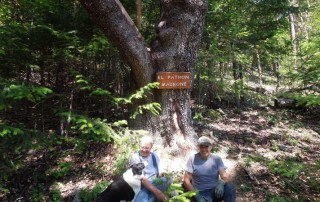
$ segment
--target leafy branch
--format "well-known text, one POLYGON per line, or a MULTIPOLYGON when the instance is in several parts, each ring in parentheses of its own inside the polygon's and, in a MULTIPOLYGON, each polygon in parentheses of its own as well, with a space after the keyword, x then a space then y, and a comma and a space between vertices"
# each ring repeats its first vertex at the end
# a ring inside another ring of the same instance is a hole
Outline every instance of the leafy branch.
POLYGON ((12 105, 13 101, 21 100, 25 99, 34 103, 39 101, 47 96, 48 94, 52 93, 52 90, 48 88, 44 87, 37 87, 29 85, 21 84, 9 84, 5 82, 1 82, 0 85, 1 90, 0 99, 0 110, 2 110, 12 108, 12 105))
MULTIPOLYGON (((83 75, 76 75, 76 83, 80 85, 80 89, 83 90, 87 90, 91 91, 90 94, 91 95, 109 96, 116 105, 124 105, 133 104, 137 102, 137 101, 147 97, 148 93, 149 94, 152 89, 156 89, 159 87, 159 83, 157 82, 150 83, 143 87, 137 90, 137 91, 126 98, 119 98, 121 97, 115 98, 113 97, 111 92, 107 90, 100 88, 95 87, 95 86, 88 81, 83 75)), ((161 106, 159 103, 155 102, 150 102, 152 103, 149 103, 138 105, 133 113, 130 117, 131 119, 135 119, 137 116, 142 114, 146 111, 148 111, 157 116, 159 114, 161 110, 161 106)))

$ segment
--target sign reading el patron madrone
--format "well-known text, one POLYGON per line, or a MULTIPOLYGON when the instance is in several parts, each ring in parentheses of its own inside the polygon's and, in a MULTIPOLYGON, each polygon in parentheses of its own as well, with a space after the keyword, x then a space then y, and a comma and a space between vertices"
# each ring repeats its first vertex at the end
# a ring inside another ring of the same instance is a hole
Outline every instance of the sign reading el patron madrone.
POLYGON ((191 87, 191 73, 189 72, 157 72, 156 76, 157 78, 157 82, 160 82, 159 89, 190 89, 191 87))

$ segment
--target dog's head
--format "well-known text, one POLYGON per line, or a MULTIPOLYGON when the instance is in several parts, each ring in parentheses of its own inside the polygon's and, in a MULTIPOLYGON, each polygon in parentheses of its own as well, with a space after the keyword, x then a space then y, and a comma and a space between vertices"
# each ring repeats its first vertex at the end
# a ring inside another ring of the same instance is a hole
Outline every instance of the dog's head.
POLYGON ((142 171, 145 167, 145 164, 143 163, 136 163, 138 164, 134 164, 130 167, 132 168, 133 175, 142 175, 142 171))

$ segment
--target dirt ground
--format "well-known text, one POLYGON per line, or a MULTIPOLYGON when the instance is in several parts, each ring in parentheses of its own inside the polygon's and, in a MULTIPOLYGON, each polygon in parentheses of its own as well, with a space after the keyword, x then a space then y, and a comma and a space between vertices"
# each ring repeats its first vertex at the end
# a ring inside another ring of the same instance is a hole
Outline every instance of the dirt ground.
MULTIPOLYGON (((312 170, 306 175, 303 170, 299 170, 298 178, 293 179, 284 177, 270 170, 265 162, 273 160, 294 159, 313 165, 318 165, 311 168, 319 168, 320 152, 320 117, 316 111, 300 110, 276 109, 267 107, 255 109, 224 109, 222 113, 212 112, 208 111, 205 119, 194 123, 196 131, 199 135, 205 135, 211 137, 215 143, 215 152, 223 157, 225 163, 236 187, 237 201, 240 202, 291 201, 320 201, 320 173, 319 169, 312 170), (310 177, 315 179, 317 190, 307 182, 310 177)), ((80 189, 91 188, 98 182, 102 180, 111 180, 114 176, 110 174, 113 168, 114 157, 115 149, 110 145, 107 147, 100 147, 93 156, 92 160, 83 161, 81 167, 88 167, 98 161, 102 162, 111 170, 103 175, 95 175, 91 173, 82 174, 73 180, 61 184, 61 191, 67 201, 77 201, 77 194, 80 189)), ((167 159, 162 157, 162 162, 168 171, 181 174, 187 157, 184 159, 167 159)), ((159 153, 161 157, 161 151, 155 151, 159 153)), ((287 171, 290 172, 290 164, 287 171)))
MULTIPOLYGON (((220 112, 210 109, 206 110, 202 119, 194 122, 194 128, 199 135, 210 136, 215 143, 214 152, 221 155, 228 169, 227 170, 232 177, 232 181, 236 188, 237 202, 263 202, 309 201, 316 202, 320 200, 320 112, 313 110, 302 110, 276 109, 268 107, 237 109, 224 109, 220 112), (308 166, 295 168, 289 163, 285 168, 275 165, 273 171, 270 162, 280 162, 286 159, 290 159, 308 166), (291 175, 282 176, 287 173, 291 175)), ((49 190, 59 189, 65 201, 80 202, 79 193, 81 189, 92 189, 98 182, 112 180, 115 176, 115 163, 119 160, 115 155, 117 151, 113 144, 95 143, 87 146, 87 152, 74 156, 66 156, 62 161, 67 162, 73 162, 72 173, 55 185, 50 185, 49 190)), ((32 183, 28 179, 37 172, 46 172, 44 164, 34 161, 34 167, 30 167, 30 171, 17 176, 21 190, 16 190, 18 194, 9 198, 3 197, 4 201, 29 201, 23 194, 23 190, 27 190, 32 183)), ((170 172, 175 172, 181 176, 187 157, 176 159, 163 157, 161 150, 155 150, 160 156, 165 168, 170 172)))
MULTIPOLYGON (((224 159, 227 166, 229 165, 229 172, 233 178, 233 182, 236 186, 237 190, 237 201, 255 201, 259 202, 268 201, 320 201, 320 195, 319 190, 315 191, 305 184, 297 183, 301 186, 298 191, 291 189, 290 186, 284 186, 283 184, 286 179, 272 172, 264 162, 272 160, 294 159, 314 165, 320 161, 320 154, 319 150, 320 144, 320 119, 317 113, 304 110, 286 110, 274 109, 267 107, 255 109, 247 109, 242 111, 232 110, 224 110, 225 116, 217 120, 208 120, 204 128, 202 123, 199 130, 200 134, 211 136, 219 146, 218 152, 224 159), (260 159, 260 161, 254 161, 248 162, 248 159, 260 159), (273 196, 280 196, 273 200, 273 196)), ((306 177, 312 177, 316 178, 317 184, 320 185, 320 171, 316 170, 306 177)), ((297 179, 305 182, 302 169, 297 179)), ((290 167, 288 167, 288 172, 290 171, 290 167)))

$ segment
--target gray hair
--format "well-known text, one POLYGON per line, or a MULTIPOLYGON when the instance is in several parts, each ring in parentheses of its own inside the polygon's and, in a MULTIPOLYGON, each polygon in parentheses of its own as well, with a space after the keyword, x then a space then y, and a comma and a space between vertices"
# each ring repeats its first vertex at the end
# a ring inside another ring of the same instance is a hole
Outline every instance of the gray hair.
POLYGON ((147 135, 143 136, 140 140, 140 144, 146 143, 151 145, 152 147, 153 143, 153 138, 151 136, 147 135))

